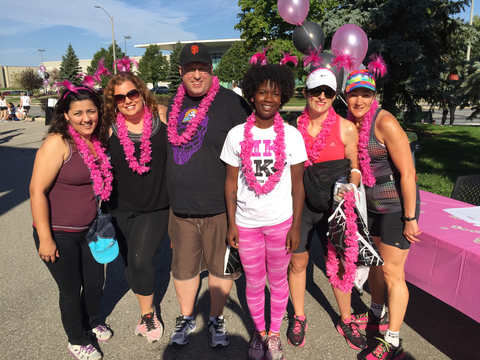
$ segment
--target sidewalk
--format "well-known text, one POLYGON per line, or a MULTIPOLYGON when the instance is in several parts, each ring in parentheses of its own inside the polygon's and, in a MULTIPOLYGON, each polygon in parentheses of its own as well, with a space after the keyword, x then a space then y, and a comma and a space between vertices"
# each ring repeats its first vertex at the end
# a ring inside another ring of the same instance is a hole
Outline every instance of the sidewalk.
MULTIPOLYGON (((3 325, 0 330, 2 358, 7 359, 38 360, 53 359, 74 359, 67 352, 67 340, 62 327, 58 305, 58 290, 53 279, 38 257, 33 242, 28 187, 35 154, 47 128, 38 117, 34 123, 14 122, 0 124, 0 263, 1 290, 0 295, 0 317, 3 325)), ((167 236, 155 256, 157 275, 155 304, 160 304, 160 315, 165 327, 165 333, 159 342, 150 344, 143 338, 134 335, 134 328, 140 317, 137 301, 126 283, 122 261, 118 258, 106 267, 106 281, 100 315, 114 331, 114 338, 100 345, 105 358, 122 360, 135 359, 156 360, 161 359, 244 360, 253 328, 245 299, 245 276, 236 281, 225 310, 227 327, 231 337, 228 348, 210 348, 208 328, 209 296, 207 290, 207 278, 203 277, 197 304, 197 329, 186 346, 168 346, 168 339, 179 313, 179 307, 170 274, 171 250, 167 236)), ((480 324, 410 284, 410 302, 401 334, 408 360, 478 359, 480 352, 480 324)), ((335 329, 338 310, 331 288, 324 274, 324 264, 318 239, 312 245, 311 261, 307 269, 306 310, 308 325, 306 345, 301 348, 291 347, 286 340, 287 319, 283 323, 281 332, 285 350, 285 359, 314 360, 356 359, 359 352, 349 348, 344 339, 335 329)), ((361 298, 356 292, 352 297, 353 312, 360 313, 371 302, 367 290, 361 298)))

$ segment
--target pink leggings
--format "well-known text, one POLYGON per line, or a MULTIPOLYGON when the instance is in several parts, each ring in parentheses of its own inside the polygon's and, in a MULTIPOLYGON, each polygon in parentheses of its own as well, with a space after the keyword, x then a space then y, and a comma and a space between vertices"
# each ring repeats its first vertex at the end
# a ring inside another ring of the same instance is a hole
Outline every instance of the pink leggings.
POLYGON ((256 330, 261 331, 266 330, 264 309, 265 305, 265 288, 267 273, 270 287, 271 299, 271 318, 270 331, 277 333, 279 332, 288 301, 289 291, 287 276, 287 271, 291 256, 285 248, 286 236, 292 224, 291 218, 277 225, 254 228, 245 228, 238 226, 239 234, 239 253, 246 277, 246 299, 256 330))

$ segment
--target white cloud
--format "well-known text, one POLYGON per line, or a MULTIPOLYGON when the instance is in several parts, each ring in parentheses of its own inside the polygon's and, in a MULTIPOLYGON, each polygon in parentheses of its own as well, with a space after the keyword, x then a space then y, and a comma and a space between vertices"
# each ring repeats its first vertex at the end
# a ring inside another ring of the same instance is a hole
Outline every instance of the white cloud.
MULTIPOLYGON (((19 3, 12 1, 3 4, 0 19, 7 19, 7 14, 22 14, 15 17, 16 26, 11 26, 10 21, 0 21, 0 32, 4 38, 10 35, 29 34, 41 29, 59 26, 70 26, 82 29, 87 33, 92 33, 102 38, 108 39, 111 35, 111 21, 102 9, 94 8, 95 5, 102 6, 114 20, 114 28, 117 40, 123 38, 123 34, 127 34, 137 41, 142 42, 175 41, 181 39, 195 39, 196 35, 183 30, 182 25, 190 18, 185 10, 178 10, 178 0, 174 2, 162 1, 133 1, 132 5, 116 0, 84 0, 80 1, 66 0, 51 0, 47 1, 29 0, 23 0, 19 3)), ((189 9, 183 6, 182 9, 189 9)))

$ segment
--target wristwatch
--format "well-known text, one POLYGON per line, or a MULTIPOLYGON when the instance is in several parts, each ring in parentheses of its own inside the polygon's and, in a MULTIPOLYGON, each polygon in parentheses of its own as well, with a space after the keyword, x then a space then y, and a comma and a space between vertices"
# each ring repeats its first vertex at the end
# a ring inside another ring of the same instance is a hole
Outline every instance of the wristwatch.
POLYGON ((417 220, 415 216, 411 218, 410 218, 403 216, 402 215, 402 220, 409 222, 410 221, 417 220))

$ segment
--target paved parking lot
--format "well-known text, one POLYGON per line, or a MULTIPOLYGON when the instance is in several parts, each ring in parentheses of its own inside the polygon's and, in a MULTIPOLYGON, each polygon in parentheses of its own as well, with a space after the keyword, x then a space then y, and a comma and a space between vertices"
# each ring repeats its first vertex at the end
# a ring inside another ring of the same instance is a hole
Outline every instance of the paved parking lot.
MULTIPOLYGON (((0 123, 0 277, 1 281, 0 304, 0 316, 3 325, 0 330, 2 359, 74 359, 67 352, 67 341, 60 319, 57 288, 47 269, 38 258, 33 241, 28 189, 35 153, 40 145, 46 129, 42 118, 31 123, 19 122, 0 123)), ((248 343, 253 327, 245 300, 245 281, 243 276, 236 282, 225 310, 227 326, 231 336, 230 345, 224 349, 210 348, 206 324, 208 320, 209 299, 205 277, 198 295, 197 314, 197 330, 191 337, 190 343, 182 347, 168 347, 168 337, 180 312, 170 275, 171 252, 167 236, 156 254, 157 280, 155 304, 160 304, 161 317, 167 331, 159 342, 150 345, 144 338, 135 336, 133 332, 140 315, 137 301, 127 285, 121 260, 117 259, 106 267, 107 278, 101 308, 101 316, 114 332, 114 337, 100 346, 105 359, 245 359, 248 343)), ((410 302, 401 335, 408 359, 480 359, 480 324, 410 284, 410 302)), ((308 272, 306 295, 306 311, 309 324, 306 345, 302 348, 294 348, 286 343, 285 334, 288 322, 284 321, 282 328, 286 359, 316 360, 343 359, 357 359, 359 352, 349 348, 343 338, 335 329, 338 311, 330 286, 325 276, 320 246, 316 242, 313 247, 308 272)), ((353 311, 362 312, 370 301, 368 289, 363 296, 353 295, 353 311)))

